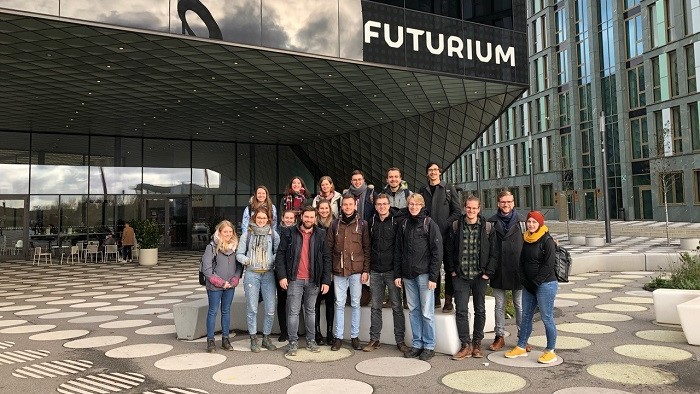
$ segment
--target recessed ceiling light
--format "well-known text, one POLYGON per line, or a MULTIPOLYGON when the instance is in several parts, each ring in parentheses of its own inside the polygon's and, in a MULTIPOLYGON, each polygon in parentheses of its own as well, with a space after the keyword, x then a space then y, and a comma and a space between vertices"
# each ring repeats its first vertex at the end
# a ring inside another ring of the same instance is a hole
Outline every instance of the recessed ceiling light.
POLYGON ((123 47, 119 47, 119 50, 123 50, 125 48, 123 47))
POLYGON ((88 91, 88 95, 91 95, 93 93, 89 92, 88 91))
POLYGON ((215 77, 211 77, 212 80, 215 80, 215 77))
POLYGON ((100 80, 95 81, 98 83, 99 83, 102 81, 100 80))
POLYGON ((328 74, 329 77, 332 77, 332 74, 328 74))
POLYGON ((196 92, 198 90, 194 89, 193 88, 193 92, 196 92))
POLYGON ((238 62, 234 62, 234 65, 238 65, 238 62))
POLYGON ((111 68, 111 65, 107 65, 106 68, 111 68))
POLYGON ((407 83, 407 86, 411 86, 411 83, 407 83))

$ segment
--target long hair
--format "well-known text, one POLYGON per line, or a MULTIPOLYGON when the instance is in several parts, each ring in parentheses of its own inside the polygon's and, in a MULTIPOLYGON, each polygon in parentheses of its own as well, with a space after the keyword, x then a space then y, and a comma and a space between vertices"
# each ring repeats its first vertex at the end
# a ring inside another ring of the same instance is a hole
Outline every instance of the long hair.
POLYGON ((334 218, 333 219, 333 214, 330 201, 326 199, 321 199, 318 203, 316 209, 318 217, 317 220, 318 224, 325 229, 329 228, 334 218), (320 215, 319 208, 324 204, 328 205, 329 213, 328 217, 324 220, 320 215))
POLYGON ((334 183, 331 177, 329 176, 322 176, 319 181, 319 195, 321 191, 321 185, 323 182, 324 181, 328 181, 330 184, 331 188, 330 195, 332 196, 335 191, 335 188, 334 183))
POLYGON ((227 220, 222 220, 216 227, 215 234, 219 241, 217 245, 216 253, 221 252, 223 253, 230 250, 235 250, 238 244, 238 237, 236 233, 235 228, 231 222, 227 220), (225 227, 230 227, 233 233, 230 243, 226 244, 222 241, 221 231, 225 227))
POLYGON ((299 180, 302 186, 303 194, 305 198, 309 198, 310 196, 308 189, 306 187, 305 183, 301 177, 299 176, 295 176, 293 177, 292 177, 287 187, 286 194, 287 195, 291 195, 293 194, 292 187, 292 183, 295 179, 299 180))
POLYGON ((255 188, 255 192, 252 197, 252 202, 250 205, 249 210, 251 215, 261 207, 265 209, 269 219, 272 220, 273 216, 273 206, 269 191, 266 186, 260 185, 255 188), (264 202, 259 202, 256 197, 257 191, 262 188, 266 194, 266 198, 264 202))
POLYGON ((251 220, 250 224, 252 225, 255 221, 255 220, 259 213, 263 213, 268 216, 267 217, 267 223, 265 224, 270 224, 272 220, 272 217, 268 214, 268 210, 264 207, 261 206, 255 210, 252 216, 251 215, 251 220))

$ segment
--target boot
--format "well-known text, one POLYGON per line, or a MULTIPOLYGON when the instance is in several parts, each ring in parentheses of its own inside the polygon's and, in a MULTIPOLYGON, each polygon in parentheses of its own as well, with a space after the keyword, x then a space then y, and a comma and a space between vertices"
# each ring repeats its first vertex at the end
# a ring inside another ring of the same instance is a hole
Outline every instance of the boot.
POLYGON ((462 360, 469 357, 472 357, 472 347, 467 343, 462 343, 460 349, 456 354, 452 356, 452 360, 462 360))
POLYGON ((503 336, 496 335, 493 343, 489 346, 489 350, 494 351, 495 351, 499 350, 505 346, 505 342, 503 336))
POLYGON ((260 346, 257 340, 257 336, 255 335, 250 335, 250 348, 253 353, 259 353, 261 350, 260 346))
POLYGON ((360 342, 359 338, 351 338, 351 345, 353 349, 358 350, 363 350, 363 346, 360 343, 360 342))
POLYGON ((318 325, 315 329, 315 340, 318 344, 322 344, 324 340, 323 336, 322 336, 320 327, 318 325))
POLYGON ((473 341, 472 344, 472 357, 477 358, 483 358, 483 353, 481 349, 481 342, 479 341, 473 341))
POLYGON ((229 337, 223 337, 222 340, 222 349, 230 351, 233 351, 233 348, 230 342, 230 341, 229 337))
POLYGON ((331 346, 333 345, 334 341, 334 337, 332 333, 332 328, 330 327, 328 327, 327 331, 327 335, 325 339, 325 341, 326 345, 331 346))
POLYGON ((213 339, 208 339, 207 342, 207 352, 211 353, 215 352, 215 343, 213 339))
POLYGON ((273 345, 269 335, 263 335, 262 343, 262 347, 268 350, 273 351, 277 349, 278 348, 274 345, 273 345))
POLYGON ((451 295, 445 295, 445 302, 442 311, 444 313, 449 313, 453 311, 455 309, 454 308, 451 295))

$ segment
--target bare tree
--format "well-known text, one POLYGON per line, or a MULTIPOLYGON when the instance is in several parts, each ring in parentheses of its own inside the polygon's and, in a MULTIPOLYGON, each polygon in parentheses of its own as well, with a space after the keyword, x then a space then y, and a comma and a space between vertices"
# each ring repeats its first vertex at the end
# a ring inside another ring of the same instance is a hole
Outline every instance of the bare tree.
POLYGON ((650 161, 650 174, 652 178, 658 177, 659 184, 665 215, 666 245, 670 245, 669 223, 668 204, 668 196, 672 189, 678 175, 676 172, 672 172, 671 161, 670 159, 673 154, 672 132, 669 120, 664 125, 663 129, 657 131, 656 138, 656 157, 650 161))

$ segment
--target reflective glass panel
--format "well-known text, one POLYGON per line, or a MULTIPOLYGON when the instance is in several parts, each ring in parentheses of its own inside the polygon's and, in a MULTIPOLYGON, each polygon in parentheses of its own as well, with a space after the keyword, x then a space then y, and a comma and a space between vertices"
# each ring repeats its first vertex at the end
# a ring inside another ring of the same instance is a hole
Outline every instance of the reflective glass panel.
POLYGON ((91 147, 90 164, 90 194, 131 194, 140 193, 141 177, 141 139, 131 138, 97 137, 93 136, 90 140, 91 147))
POLYGON ((44 14, 58 15, 59 11, 59 0, 32 1, 22 0, 0 0, 0 8, 4 8, 44 14))
POLYGON ((260 45, 261 39, 261 0, 219 0, 202 2, 198 1, 171 1, 170 24, 171 33, 191 35, 204 38, 221 39, 232 42, 254 45, 260 45))
POLYGON ((59 216, 59 195, 45 195, 43 196, 31 196, 29 202, 30 228, 29 232, 30 238, 30 248, 39 246, 48 248, 56 242, 58 236, 59 216))
POLYGON ((140 188, 144 194, 189 194, 191 182, 190 155, 190 141, 144 139, 143 176, 143 181, 140 188))
POLYGON ((251 164, 251 144, 238 144, 236 151, 237 153, 237 164, 236 168, 237 180, 237 193, 246 194, 252 193, 251 164))
POLYGON ((235 193, 236 181, 236 176, 235 143, 209 142, 193 141, 192 146, 192 162, 193 193, 200 194, 235 193))
POLYGON ((88 140, 86 136, 70 135, 38 134, 33 135, 32 142, 30 193, 35 194, 49 193, 70 194, 87 194, 88 186, 88 140))
POLYGON ((262 0, 262 45, 264 46, 329 56, 339 56, 338 33, 338 0, 262 0))
MULTIPOLYGON (((363 46, 363 29, 362 2, 359 0, 343 0, 339 2, 339 56, 347 59, 362 60, 363 56, 362 52, 363 46)), ((401 5, 404 2, 401 0, 401 5)))
POLYGON ((0 175, 0 194, 27 194, 29 191, 29 161, 30 157, 29 150, 29 134, 23 133, 0 132, 0 139, 2 142, 0 149, 0 175))
POLYGON ((89 1, 79 0, 61 0, 60 16, 65 17, 99 22, 113 25, 167 32, 169 28, 169 0, 151 0, 147 1, 137 0, 93 0, 89 1))
POLYGON ((255 177, 255 186, 260 185, 265 185, 272 195, 278 192, 275 189, 277 178, 277 150, 275 145, 255 145, 255 165, 254 169, 255 177))

